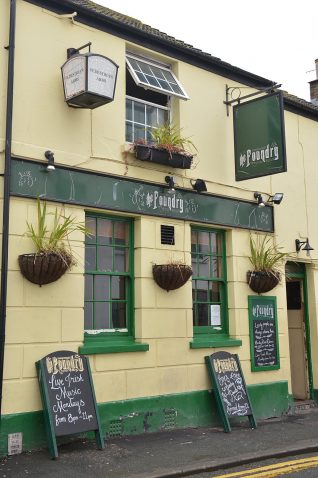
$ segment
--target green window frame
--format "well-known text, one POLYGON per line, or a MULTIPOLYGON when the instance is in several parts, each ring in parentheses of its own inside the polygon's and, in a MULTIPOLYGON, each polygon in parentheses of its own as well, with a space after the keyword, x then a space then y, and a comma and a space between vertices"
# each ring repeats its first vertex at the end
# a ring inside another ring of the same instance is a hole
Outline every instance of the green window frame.
POLYGON ((220 346, 232 346, 241 345, 242 341, 229 338, 228 318, 227 280, 226 263, 226 252, 225 233, 224 231, 201 227, 191 227, 191 247, 192 267, 193 271, 192 282, 193 318, 193 340, 190 344, 191 348, 215 347, 220 346))
POLYGON ((134 223, 132 218, 86 213, 86 226, 90 233, 85 239, 85 266, 84 323, 84 344, 80 349, 80 353, 96 353, 141 350, 148 350, 148 345, 134 342, 134 223))

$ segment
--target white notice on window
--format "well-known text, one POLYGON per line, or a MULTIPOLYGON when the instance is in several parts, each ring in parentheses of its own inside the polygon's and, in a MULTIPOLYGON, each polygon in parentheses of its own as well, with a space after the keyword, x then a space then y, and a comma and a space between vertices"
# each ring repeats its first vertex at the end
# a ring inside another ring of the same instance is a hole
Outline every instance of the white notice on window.
POLYGON ((220 326, 221 324, 221 320, 220 305, 217 305, 213 304, 215 305, 210 305, 210 308, 211 326, 220 326))

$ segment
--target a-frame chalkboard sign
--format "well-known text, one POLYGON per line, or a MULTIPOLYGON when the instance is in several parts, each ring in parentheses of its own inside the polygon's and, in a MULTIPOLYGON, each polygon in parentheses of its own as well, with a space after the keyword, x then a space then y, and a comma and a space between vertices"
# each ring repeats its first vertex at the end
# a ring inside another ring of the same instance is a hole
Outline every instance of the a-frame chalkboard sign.
POLYGON ((76 434, 89 431, 94 431, 98 449, 103 449, 104 445, 93 385, 91 373, 88 359, 84 356, 71 351, 56 351, 39 360, 36 365, 42 401, 45 425, 48 439, 49 450, 51 455, 54 459, 58 457, 56 437, 60 436, 76 434))
POLYGON ((212 383, 218 409, 225 432, 230 432, 231 428, 229 418, 247 416, 251 427, 255 429, 257 425, 253 413, 238 355, 229 353, 225 351, 221 351, 205 357, 205 360, 212 383))

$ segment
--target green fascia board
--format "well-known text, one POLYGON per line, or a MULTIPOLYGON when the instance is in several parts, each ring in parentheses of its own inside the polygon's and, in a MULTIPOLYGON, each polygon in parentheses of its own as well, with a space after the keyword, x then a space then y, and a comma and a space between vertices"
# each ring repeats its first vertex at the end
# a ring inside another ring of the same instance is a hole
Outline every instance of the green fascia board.
POLYGON ((228 337, 206 337, 202 338, 194 338, 190 343, 190 349, 208 348, 231 347, 243 346, 242 345, 242 340, 240 339, 236 339, 228 337))
POLYGON ((92 354, 101 354, 127 352, 149 351, 149 344, 132 341, 122 341, 112 340, 104 341, 92 340, 86 342, 81 346, 79 348, 79 353, 87 355, 92 354))
MULTIPOLYGON (((215 396, 211 389, 191 392, 159 396, 139 398, 98 404, 102 432, 103 436, 114 436, 135 435, 148 432, 181 428, 221 426, 221 422, 217 412, 215 396), (116 430, 120 432, 115 435, 116 430)), ((23 450, 30 450, 38 448, 48 448, 42 411, 6 415, 2 416, 0 436, 0 456, 7 455, 8 433, 23 432, 23 450)), ((288 381, 279 381, 277 382, 263 383, 247 386, 256 419, 263 419, 281 416, 286 413, 291 402, 291 398, 288 392, 288 381)), ((59 444, 68 442, 70 437, 59 437, 59 444)), ((87 436, 94 438, 90 431, 87 436)), ((316 389, 314 394, 318 397, 318 393, 316 389)))
POLYGON ((169 195, 164 185, 136 180, 131 180, 122 176, 115 176, 89 171, 84 169, 61 166, 55 166, 54 174, 48 176, 46 169, 43 163, 27 160, 12 158, 11 163, 10 194, 19 197, 38 198, 68 204, 76 204, 85 207, 92 207, 101 210, 123 212, 141 215, 148 215, 203 223, 211 225, 220 225, 269 232, 274 232, 274 218, 273 207, 268 205, 262 208, 258 207, 255 201, 251 201, 225 196, 219 196, 209 193, 202 195, 185 188, 176 188, 174 195, 169 195))

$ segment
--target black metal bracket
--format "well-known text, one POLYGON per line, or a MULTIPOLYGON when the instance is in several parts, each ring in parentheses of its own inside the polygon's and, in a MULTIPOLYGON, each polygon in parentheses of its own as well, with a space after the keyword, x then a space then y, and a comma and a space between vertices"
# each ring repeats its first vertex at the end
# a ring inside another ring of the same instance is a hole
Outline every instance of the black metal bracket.
POLYGON ((67 51, 67 59, 68 59, 72 56, 76 54, 81 50, 87 47, 89 48, 89 52, 91 52, 91 46, 92 42, 89 42, 84 45, 78 48, 68 48, 67 51))
POLYGON ((226 100, 222 103, 226 104, 227 116, 229 116, 229 108, 233 103, 237 103, 239 104, 242 100, 258 95, 266 93, 271 93, 275 91, 275 90, 283 85, 280 84, 275 84, 271 86, 264 88, 260 88, 259 91, 243 96, 241 96, 241 90, 247 88, 252 88, 250 87, 233 87, 226 85, 226 100), (234 90, 238 90, 238 96, 235 98, 233 98, 233 93, 236 91, 234 90))

